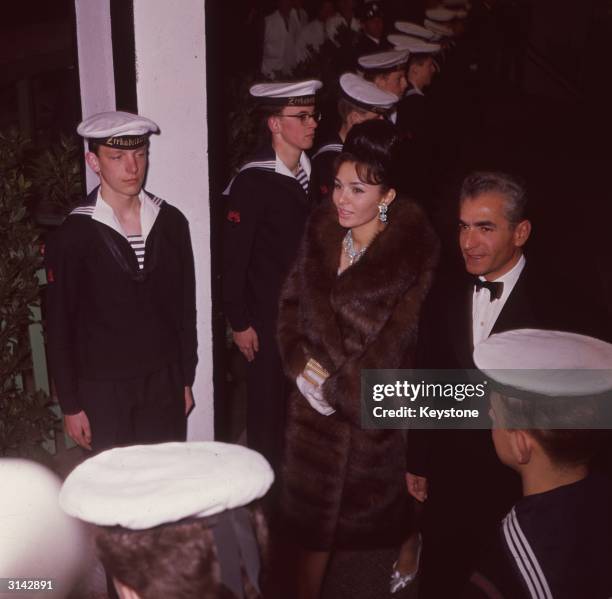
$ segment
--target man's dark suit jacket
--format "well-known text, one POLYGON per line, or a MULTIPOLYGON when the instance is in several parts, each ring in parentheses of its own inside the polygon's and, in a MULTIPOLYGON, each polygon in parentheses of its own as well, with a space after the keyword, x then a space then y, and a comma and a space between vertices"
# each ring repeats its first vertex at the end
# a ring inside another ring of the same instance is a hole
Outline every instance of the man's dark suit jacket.
MULTIPOLYGON (((438 597, 456 590, 467 580, 480 547, 521 494, 519 476, 497 460, 490 431, 440 430, 436 431, 411 431, 408 435, 407 471, 428 478, 429 495, 425 505, 424 529, 425 549, 421 588, 423 597, 438 597), (444 576, 440 576, 440 566, 444 563, 444 576)), ((570 331, 610 339, 608 327, 599 310, 585 304, 581 296, 585 291, 548 273, 528 261, 494 325, 491 334, 519 328, 538 328, 570 331)), ((459 281, 439 283, 432 291, 424 309, 420 333, 419 367, 435 369, 460 369, 473 368, 472 317, 473 278, 466 273, 459 281)))

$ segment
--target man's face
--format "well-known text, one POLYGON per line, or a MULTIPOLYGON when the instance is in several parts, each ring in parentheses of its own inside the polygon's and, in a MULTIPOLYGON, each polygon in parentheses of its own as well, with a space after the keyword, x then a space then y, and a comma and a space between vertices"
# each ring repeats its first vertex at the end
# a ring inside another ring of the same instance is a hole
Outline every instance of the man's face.
POLYGON ((274 135, 279 135, 283 142, 294 148, 302 150, 306 150, 311 148, 314 142, 315 131, 318 125, 314 105, 306 106, 292 106, 284 107, 279 115, 272 116, 269 120, 269 125, 274 135))
POLYGON ((384 28, 384 22, 381 16, 374 16, 363 21, 363 26, 364 32, 368 35, 377 39, 381 39, 383 34, 384 28))
POLYGON ((392 93, 401 98, 403 95, 408 85, 404 69, 401 69, 377 76, 374 81, 377 87, 385 91, 392 93))
POLYGON ((437 71, 436 63, 432 57, 428 57, 421 63, 415 63, 410 66, 410 80, 416 87, 422 90, 430 86, 437 71))
POLYGON ((530 230, 529 222, 525 220, 515 226, 511 224, 504 213, 505 199, 498 192, 485 192, 473 198, 466 198, 460 206, 459 241, 467 272, 484 277, 491 282, 511 270, 518 261, 522 252, 522 247, 528 238, 530 230))
POLYGON ((88 165, 99 175, 101 184, 120 196, 128 197, 137 195, 142 188, 147 169, 148 155, 148 145, 133 149, 118 149, 99 145, 98 154, 88 152, 86 157, 88 165))

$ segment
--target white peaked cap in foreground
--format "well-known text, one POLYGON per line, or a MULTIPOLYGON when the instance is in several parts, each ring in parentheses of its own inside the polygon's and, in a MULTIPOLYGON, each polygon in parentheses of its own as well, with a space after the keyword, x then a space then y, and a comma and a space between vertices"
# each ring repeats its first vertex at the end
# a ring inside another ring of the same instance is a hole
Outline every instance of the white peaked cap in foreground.
POLYGON ((405 50, 392 50, 388 51, 365 55, 358 58, 358 63, 361 68, 368 70, 381 70, 390 69, 406 63, 409 58, 409 51, 405 50))
POLYGON ((260 83, 252 86, 249 91, 252 96, 263 103, 269 104, 288 105, 310 105, 314 104, 315 96, 316 92, 322 87, 321 81, 312 79, 303 81, 291 82, 260 83))
POLYGON ((81 522, 67 516, 60 508, 58 502, 61 482, 57 476, 41 465, 24 459, 2 458, 0 462, 0 479, 2 483, 2 492, 0 496, 0 578, 29 577, 27 578, 54 579, 55 591, 52 596, 66 596, 88 555, 86 535, 81 522))
POLYGON ((339 81, 342 92, 350 101, 370 111, 375 112, 384 113, 392 109, 399 99, 396 95, 380 89, 374 84, 353 73, 345 73, 340 77, 339 81))
POLYGON ((518 329, 492 335, 475 347, 473 356, 476 366, 497 383, 522 391, 548 396, 562 396, 566 397, 595 395, 612 390, 612 344, 592 337, 566 332, 531 329, 518 329))
POLYGON ((398 50, 408 50, 412 54, 433 54, 441 51, 441 45, 436 43, 428 42, 412 36, 401 34, 391 34, 387 36, 388 41, 398 50))
POLYGON ((439 39, 439 35, 421 25, 415 23, 404 21, 396 21, 394 25, 399 32, 419 38, 427 40, 436 41, 439 39))
POLYGON ((140 530, 193 517, 205 517, 245 505, 265 495, 274 480, 274 474, 266 459, 258 453, 242 446, 216 442, 177 442, 152 445, 141 445, 108 450, 89 459, 77 466, 64 482, 60 495, 60 505, 66 513, 82 520, 104 526, 118 525, 131 529, 140 530))
POLYGON ((112 111, 94 114, 81 122, 77 128, 77 133, 82 136, 89 139, 104 139, 127 136, 145 137, 154 132, 159 130, 158 125, 150 119, 139 115, 121 111, 112 111))

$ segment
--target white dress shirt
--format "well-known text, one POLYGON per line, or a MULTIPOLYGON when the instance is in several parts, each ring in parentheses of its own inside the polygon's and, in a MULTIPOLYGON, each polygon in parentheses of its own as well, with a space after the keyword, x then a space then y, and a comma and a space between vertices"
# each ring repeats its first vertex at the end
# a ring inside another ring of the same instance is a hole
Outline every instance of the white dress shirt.
MULTIPOLYGON (((490 299, 490 291, 485 288, 478 289, 474 288, 472 302, 473 346, 488 338, 494 325, 502 310, 509 296, 517 282, 526 262, 525 258, 522 254, 520 259, 512 269, 493 282, 503 282, 503 289, 501 297, 492 301, 490 299)), ((480 275, 479 280, 485 280, 485 277, 480 275)))

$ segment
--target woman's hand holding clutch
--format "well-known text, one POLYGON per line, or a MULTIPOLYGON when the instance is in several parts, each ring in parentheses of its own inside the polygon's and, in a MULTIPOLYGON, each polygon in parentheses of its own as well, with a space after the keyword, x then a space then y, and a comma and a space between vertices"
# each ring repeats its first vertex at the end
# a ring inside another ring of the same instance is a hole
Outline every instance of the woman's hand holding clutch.
POLYGON ((329 375, 325 369, 313 359, 310 359, 303 371, 296 379, 296 383, 298 388, 311 407, 324 416, 328 416, 334 413, 335 411, 324 398, 322 393, 321 386, 329 375))

